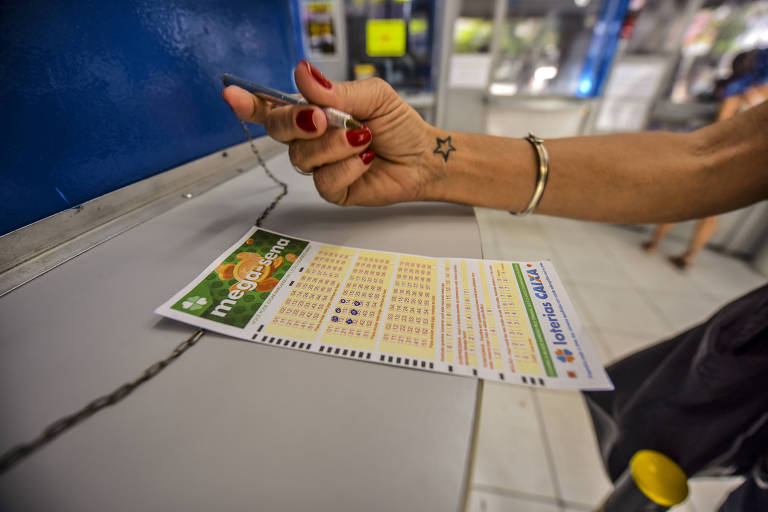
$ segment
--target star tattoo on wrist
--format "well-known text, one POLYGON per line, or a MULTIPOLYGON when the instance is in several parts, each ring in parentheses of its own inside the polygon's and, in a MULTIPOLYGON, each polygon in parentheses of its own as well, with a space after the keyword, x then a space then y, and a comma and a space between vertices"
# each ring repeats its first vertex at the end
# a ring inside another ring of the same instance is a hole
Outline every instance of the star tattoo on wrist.
POLYGON ((452 145, 451 140, 451 136, 446 137, 448 138, 443 139, 436 137, 437 146, 432 153, 442 156, 442 157, 446 163, 452 151, 456 151, 456 148, 452 145))

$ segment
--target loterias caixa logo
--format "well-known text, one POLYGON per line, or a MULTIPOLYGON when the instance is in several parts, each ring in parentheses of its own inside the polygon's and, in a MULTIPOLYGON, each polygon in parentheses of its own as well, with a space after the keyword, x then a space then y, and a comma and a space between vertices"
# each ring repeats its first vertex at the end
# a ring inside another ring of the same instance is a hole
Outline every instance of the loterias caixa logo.
POLYGON ((573 362, 575 358, 572 352, 568 349, 563 349, 561 348, 555 351, 556 358, 560 361, 564 363, 569 363, 573 362))

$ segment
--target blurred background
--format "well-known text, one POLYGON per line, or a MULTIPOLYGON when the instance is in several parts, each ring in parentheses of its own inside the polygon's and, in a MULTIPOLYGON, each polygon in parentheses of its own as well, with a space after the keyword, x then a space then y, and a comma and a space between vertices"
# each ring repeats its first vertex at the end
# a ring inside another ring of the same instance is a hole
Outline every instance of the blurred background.
MULTIPOLYGON (((93 245, 121 232, 107 226, 166 196, 179 196, 193 177, 240 172, 245 163, 256 166, 240 127, 221 98, 220 74, 228 72, 286 91, 295 91, 291 70, 306 57, 333 81, 379 76, 387 81, 429 122, 441 128, 516 137, 532 132, 543 138, 647 130, 691 131, 716 121, 724 102, 768 81, 765 58, 768 41, 768 0, 329 0, 129 1, 114 4, 89 0, 73 3, 32 1, 0 3, 0 102, 4 121, 0 126, 0 281, 84 233, 108 227, 93 245)), ((728 301, 764 283, 768 272, 768 206, 765 201, 722 216, 689 269, 671 265, 668 257, 686 252, 696 221, 671 226, 667 237, 647 251, 655 226, 617 226, 537 216, 519 219, 505 212, 475 209, 485 258, 515 260, 552 259, 605 365, 667 338, 703 320, 728 301)), ((469 485, 469 511, 592 511, 611 489, 595 446, 593 429, 580 394, 486 384, 469 485)), ((691 498, 678 509, 692 512, 712 511, 741 480, 736 477, 691 480, 691 498)), ((90 245, 28 271, 0 294, 87 249, 90 245)), ((264 134, 262 127, 250 127, 256 139, 264 134)))

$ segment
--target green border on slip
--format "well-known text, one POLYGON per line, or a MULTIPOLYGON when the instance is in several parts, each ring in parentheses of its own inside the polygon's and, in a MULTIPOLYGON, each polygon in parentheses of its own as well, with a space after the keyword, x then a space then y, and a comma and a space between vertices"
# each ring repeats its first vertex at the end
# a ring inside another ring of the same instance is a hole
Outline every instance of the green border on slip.
POLYGON ((516 263, 512 263, 512 265, 529 319, 532 327, 533 333, 537 343, 546 374, 550 377, 558 377, 550 354, 535 310, 520 266, 516 263))

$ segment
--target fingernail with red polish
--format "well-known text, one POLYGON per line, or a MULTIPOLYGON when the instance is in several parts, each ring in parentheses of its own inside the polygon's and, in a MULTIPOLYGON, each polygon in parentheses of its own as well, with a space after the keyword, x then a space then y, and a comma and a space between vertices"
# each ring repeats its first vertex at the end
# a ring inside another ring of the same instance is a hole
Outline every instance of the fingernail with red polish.
POLYGON ((332 85, 322 73, 310 63, 305 60, 301 62, 303 62, 307 67, 314 79, 322 86, 327 89, 331 89, 332 85))
POLYGON ((375 156, 375 154, 373 150, 367 150, 359 155, 360 158, 365 165, 367 165, 371 163, 375 156))
POLYGON ((372 137, 371 131, 367 126, 362 129, 358 130, 352 130, 346 131, 346 137, 349 143, 353 146, 361 146, 369 143, 372 137))
POLYGON ((317 127, 313 119, 314 111, 313 109, 307 109, 299 112, 296 117, 296 122, 297 126, 303 130, 309 132, 313 132, 317 131, 317 127))

